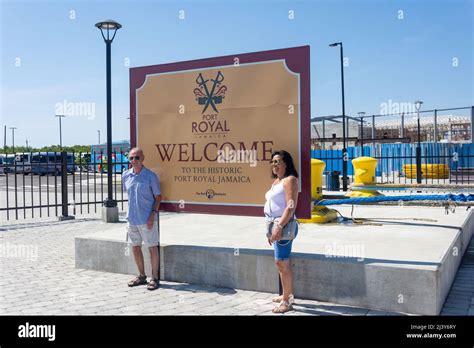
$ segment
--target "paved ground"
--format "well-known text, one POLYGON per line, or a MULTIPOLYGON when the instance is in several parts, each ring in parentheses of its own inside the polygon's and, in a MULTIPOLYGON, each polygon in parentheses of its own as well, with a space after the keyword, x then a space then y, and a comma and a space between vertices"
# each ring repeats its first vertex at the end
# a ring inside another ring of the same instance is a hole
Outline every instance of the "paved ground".
POLYGON ((441 313, 441 315, 465 315, 474 316, 474 237, 473 237, 464 256, 453 284, 448 295, 441 313))
MULTIPOLYGON (((31 220, 3 222, 0 228, 0 269, 2 280, 0 287, 0 314, 13 315, 131 315, 135 314, 164 315, 272 315, 271 310, 274 306, 271 302, 273 294, 168 282, 162 282, 161 288, 153 292, 147 291, 144 286, 132 288, 127 287, 126 283, 132 276, 115 274, 74 268, 74 238, 87 233, 96 228, 116 228, 113 224, 103 224, 97 216, 89 216, 66 222, 58 222, 53 219, 31 220)), ((450 315, 474 315, 474 244, 473 239, 441 314, 450 315)), ((394 313, 351 307, 329 303, 300 299, 296 299, 295 310, 284 315, 399 315, 394 313)))

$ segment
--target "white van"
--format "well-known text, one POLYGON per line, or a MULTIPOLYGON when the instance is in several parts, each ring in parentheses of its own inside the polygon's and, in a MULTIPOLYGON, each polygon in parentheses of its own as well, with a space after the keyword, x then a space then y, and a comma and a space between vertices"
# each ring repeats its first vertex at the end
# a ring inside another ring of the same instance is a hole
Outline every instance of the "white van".
POLYGON ((22 173, 26 175, 30 174, 31 172, 31 160, 32 154, 30 153, 20 153, 15 156, 16 169, 17 173, 22 173))

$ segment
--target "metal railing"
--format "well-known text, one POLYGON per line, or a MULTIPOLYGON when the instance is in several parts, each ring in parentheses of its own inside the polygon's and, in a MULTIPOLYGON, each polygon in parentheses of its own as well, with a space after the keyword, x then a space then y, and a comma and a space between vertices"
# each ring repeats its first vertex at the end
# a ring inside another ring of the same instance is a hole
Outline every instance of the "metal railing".
MULTIPOLYGON (((376 183, 390 184, 413 185, 419 183, 427 185, 458 185, 460 189, 464 186, 470 188, 474 183, 474 144, 443 144, 423 143, 421 147, 421 176, 419 178, 416 149, 418 144, 379 144, 360 147, 351 147, 347 148, 348 158, 348 182, 354 182, 354 168, 352 164, 352 160, 362 156, 368 156, 377 159, 376 173, 376 183)), ((312 158, 321 159, 326 165, 325 170, 326 174, 337 172, 342 173, 342 150, 312 150, 312 158)))
MULTIPOLYGON (((361 146, 370 144, 403 142, 414 143, 418 141, 417 112, 408 110, 404 112, 361 116, 361 117, 346 115, 346 139, 348 146, 361 146)), ((452 143, 474 143, 474 126, 474 106, 426 110, 419 111, 421 124, 420 141, 435 143, 441 142, 452 143)), ((315 117, 311 119, 313 130, 312 142, 313 148, 324 149, 337 147, 342 149, 342 128, 341 115, 336 115, 315 117)))
MULTIPOLYGON (((97 213, 97 208, 101 206, 107 193, 107 173, 109 165, 105 155, 101 153, 80 153, 50 152, 48 153, 33 153, 25 154, 28 161, 5 160, 9 154, 4 154, 0 166, 0 190, 2 198, 0 202, 0 220, 5 219, 33 218, 47 216, 62 216, 97 213)), ((124 153, 112 153, 112 165, 114 198, 121 206, 122 211, 128 199, 122 188, 121 181, 121 175, 130 165, 124 153)))
MULTIPOLYGON (((313 157, 327 162, 327 171, 334 174, 334 170, 341 171, 345 160, 350 167, 348 171, 349 179, 353 180, 351 160, 361 155, 375 157, 378 161, 377 174, 379 182, 410 183, 426 184, 431 178, 431 182, 467 185, 474 183, 474 164, 471 160, 474 153, 474 106, 416 111, 411 111, 405 107, 411 103, 395 103, 401 108, 401 112, 376 115, 366 115, 362 111, 359 117, 346 116, 346 139, 342 138, 341 116, 326 116, 316 117, 311 120, 313 133, 312 142, 313 157), (349 145, 346 159, 342 157, 342 144, 344 140, 349 145)), ((389 105, 389 110, 394 105, 389 105)))

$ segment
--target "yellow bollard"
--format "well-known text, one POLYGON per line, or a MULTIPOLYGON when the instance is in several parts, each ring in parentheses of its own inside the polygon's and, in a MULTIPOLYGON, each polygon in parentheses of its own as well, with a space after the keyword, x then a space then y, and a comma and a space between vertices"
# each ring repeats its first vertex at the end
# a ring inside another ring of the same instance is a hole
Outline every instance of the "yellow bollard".
MULTIPOLYGON (((359 157, 351 161, 354 168, 354 185, 357 186, 357 184, 368 185, 376 183, 375 174, 377 163, 377 159, 370 157, 359 157)), ((345 196, 356 197, 364 197, 377 196, 381 195, 378 191, 372 190, 366 190, 359 188, 355 188, 353 187, 351 192, 350 192, 345 196)))
POLYGON ((354 168, 354 182, 361 184, 371 184, 375 183, 375 172, 377 164, 377 159, 370 157, 359 157, 351 161, 354 168))
MULTIPOLYGON (((323 199, 322 190, 323 172, 326 165, 323 161, 316 159, 311 159, 311 190, 312 200, 319 200, 323 199)), ((337 219, 337 212, 324 206, 314 206, 312 210, 312 215, 310 219, 297 219, 301 223, 326 223, 337 219)))
POLYGON ((323 173, 325 166, 326 166, 324 162, 320 160, 312 158, 311 161, 311 195, 313 200, 320 199, 322 199, 322 189, 323 173))

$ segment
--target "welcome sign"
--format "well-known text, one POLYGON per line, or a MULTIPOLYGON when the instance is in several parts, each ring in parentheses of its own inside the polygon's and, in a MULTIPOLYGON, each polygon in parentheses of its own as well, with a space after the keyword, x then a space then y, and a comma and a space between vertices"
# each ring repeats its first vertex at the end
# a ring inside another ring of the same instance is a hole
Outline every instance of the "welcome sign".
POLYGON ((266 192, 272 184, 270 162, 272 151, 284 149, 292 155, 300 177, 300 188, 297 217, 310 217, 310 121, 309 46, 135 68, 130 69, 131 131, 131 145, 143 148, 146 157, 145 165, 160 176, 164 210, 262 216, 266 192))

